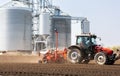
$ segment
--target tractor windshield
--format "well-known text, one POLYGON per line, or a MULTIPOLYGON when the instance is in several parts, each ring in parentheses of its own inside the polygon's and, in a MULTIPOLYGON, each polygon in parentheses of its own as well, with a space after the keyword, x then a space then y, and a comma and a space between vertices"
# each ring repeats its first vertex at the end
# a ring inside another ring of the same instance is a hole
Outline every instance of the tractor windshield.
POLYGON ((78 36, 76 42, 77 45, 83 46, 87 48, 88 47, 92 45, 96 45, 96 38, 95 37, 87 36, 78 36))
POLYGON ((95 45, 98 44, 96 42, 96 38, 91 38, 91 40, 94 46, 95 45))

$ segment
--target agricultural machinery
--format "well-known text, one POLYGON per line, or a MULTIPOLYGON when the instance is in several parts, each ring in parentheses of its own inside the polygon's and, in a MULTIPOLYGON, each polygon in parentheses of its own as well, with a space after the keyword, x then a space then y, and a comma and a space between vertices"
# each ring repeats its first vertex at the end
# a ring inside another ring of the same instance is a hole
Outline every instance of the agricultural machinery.
MULTIPOLYGON (((62 51, 58 50, 57 46, 58 47, 57 43, 58 45, 58 41, 56 41, 56 50, 47 50, 49 51, 45 53, 44 56, 41 61, 44 63, 53 62, 59 62, 59 63, 63 61, 65 61, 76 64, 77 63, 85 63, 87 64, 90 60, 94 60, 97 64, 102 65, 107 64, 105 65, 110 65, 114 64, 114 62, 118 59, 118 55, 117 57, 115 53, 113 53, 113 51, 111 49, 103 47, 102 46, 97 44, 96 41, 97 36, 96 35, 88 34, 80 34, 82 35, 77 35, 76 40, 76 45, 71 45, 70 47, 66 48, 63 50, 62 51)), ((56 36, 58 36, 57 34, 56 32, 56 36)))
POLYGON ((110 65, 114 64, 114 62, 119 58, 115 55, 117 54, 114 54, 112 50, 108 48, 102 47, 101 45, 97 45, 96 42, 97 35, 96 37, 96 35, 86 34, 81 34, 83 35, 78 35, 76 39, 76 45, 71 45, 73 46, 68 47, 69 51, 67 51, 67 58, 69 62, 74 63, 87 63, 91 60, 94 60, 97 64, 102 65, 106 64, 110 65))

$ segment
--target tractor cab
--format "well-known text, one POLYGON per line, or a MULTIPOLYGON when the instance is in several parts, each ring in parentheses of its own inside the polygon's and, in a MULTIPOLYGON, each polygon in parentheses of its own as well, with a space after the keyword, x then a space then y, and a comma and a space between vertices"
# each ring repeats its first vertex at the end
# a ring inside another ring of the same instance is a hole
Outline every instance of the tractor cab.
POLYGON ((81 35, 77 35, 76 41, 76 45, 78 45, 83 48, 87 48, 93 45, 96 45, 96 37, 98 36, 94 35, 88 34, 83 34, 81 35))

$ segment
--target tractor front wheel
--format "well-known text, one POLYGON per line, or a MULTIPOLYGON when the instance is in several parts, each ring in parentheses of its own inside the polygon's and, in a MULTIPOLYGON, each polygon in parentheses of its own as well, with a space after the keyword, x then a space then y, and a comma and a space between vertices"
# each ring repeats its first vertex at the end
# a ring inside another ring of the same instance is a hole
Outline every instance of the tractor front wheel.
POLYGON ((103 52, 100 52, 96 53, 96 54, 94 58, 95 62, 100 65, 102 65, 106 64, 107 58, 106 54, 103 52))

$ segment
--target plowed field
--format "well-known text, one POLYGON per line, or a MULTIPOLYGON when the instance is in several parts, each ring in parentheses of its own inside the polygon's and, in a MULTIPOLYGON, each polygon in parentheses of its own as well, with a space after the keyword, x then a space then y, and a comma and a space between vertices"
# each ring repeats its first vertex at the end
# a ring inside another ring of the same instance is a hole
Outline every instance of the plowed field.
POLYGON ((28 57, 26 56, 22 57, 18 56, 14 57, 15 56, 10 56, 4 57, 6 56, 0 56, 0 76, 120 76, 120 60, 119 60, 114 64, 116 65, 104 65, 102 66, 95 64, 92 62, 88 64, 54 64, 56 63, 50 64, 51 63, 47 64, 38 64, 36 60, 40 58, 36 56, 31 57, 33 56, 28 56, 28 57))
POLYGON ((105 66, 107 65, 103 66, 90 64, 82 65, 84 64, 32 64, 28 63, 30 64, 26 63, 6 63, 4 64, 0 64, 0 75, 5 76, 120 76, 120 66, 118 65, 111 66, 109 65, 105 66))

